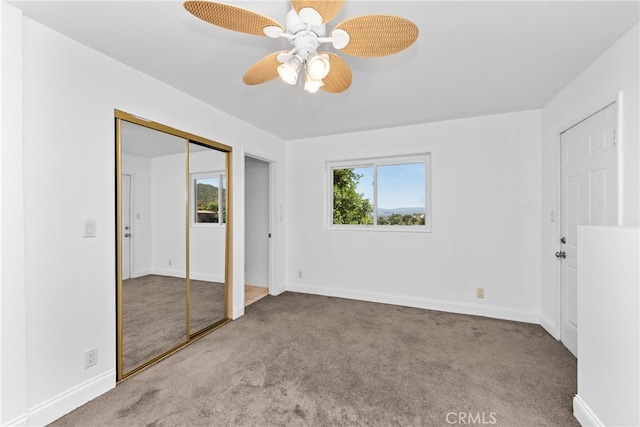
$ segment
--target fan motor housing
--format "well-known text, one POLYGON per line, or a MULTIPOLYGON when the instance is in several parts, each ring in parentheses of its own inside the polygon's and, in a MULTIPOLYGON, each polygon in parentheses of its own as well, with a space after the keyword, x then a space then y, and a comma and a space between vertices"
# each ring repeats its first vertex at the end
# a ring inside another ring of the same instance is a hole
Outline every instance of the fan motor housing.
POLYGON ((309 34, 310 35, 304 34, 298 36, 292 41, 296 49, 296 53, 306 59, 310 52, 316 52, 320 44, 317 36, 309 34))
POLYGON ((295 47, 297 55, 299 55, 305 60, 309 53, 317 51, 320 44, 319 37, 324 37, 326 34, 326 24, 316 25, 309 25, 292 9, 287 13, 286 24, 287 32, 295 37, 289 41, 295 47), (309 26, 309 32, 307 30, 309 26))
MULTIPOLYGON (((301 17, 295 12, 292 8, 288 13, 286 19, 286 32, 292 35, 295 35, 302 31, 306 31, 307 27, 307 23, 303 21, 301 17)), ((325 23, 320 25, 311 25, 310 31, 318 37, 324 37, 326 34, 326 27, 325 23)))

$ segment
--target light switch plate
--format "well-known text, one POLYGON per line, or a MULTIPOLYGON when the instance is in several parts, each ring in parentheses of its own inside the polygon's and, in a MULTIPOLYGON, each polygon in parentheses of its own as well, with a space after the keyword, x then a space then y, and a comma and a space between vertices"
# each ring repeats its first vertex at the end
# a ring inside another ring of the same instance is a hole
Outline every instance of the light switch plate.
POLYGON ((84 224, 84 237, 87 238, 92 237, 96 237, 96 221, 94 220, 86 220, 84 224))

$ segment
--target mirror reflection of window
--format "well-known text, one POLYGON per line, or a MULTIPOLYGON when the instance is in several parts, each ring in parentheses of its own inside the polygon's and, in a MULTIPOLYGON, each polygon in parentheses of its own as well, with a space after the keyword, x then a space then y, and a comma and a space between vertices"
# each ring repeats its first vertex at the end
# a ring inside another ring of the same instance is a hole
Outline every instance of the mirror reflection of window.
POLYGON ((226 220, 226 185, 224 173, 220 172, 192 174, 193 202, 193 222, 197 224, 225 224, 226 220))

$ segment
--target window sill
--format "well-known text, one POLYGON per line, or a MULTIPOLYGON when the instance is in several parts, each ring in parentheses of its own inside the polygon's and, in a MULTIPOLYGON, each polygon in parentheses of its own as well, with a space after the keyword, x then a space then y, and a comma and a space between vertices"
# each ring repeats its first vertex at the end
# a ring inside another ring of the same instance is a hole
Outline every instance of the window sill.
POLYGON ((226 227, 226 224, 210 223, 191 223, 190 226, 192 228, 220 228, 222 229, 226 227))
POLYGON ((395 233, 430 233, 431 229, 426 226, 371 226, 363 225, 359 226, 355 225, 351 226, 347 225, 342 226, 332 225, 326 228, 329 231, 351 231, 372 232, 395 233))

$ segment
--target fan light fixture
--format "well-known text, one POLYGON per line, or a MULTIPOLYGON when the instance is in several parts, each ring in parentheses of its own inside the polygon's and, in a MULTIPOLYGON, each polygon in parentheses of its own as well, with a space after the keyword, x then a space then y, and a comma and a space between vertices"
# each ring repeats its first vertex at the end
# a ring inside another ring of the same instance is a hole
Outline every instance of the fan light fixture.
POLYGON ((321 80, 326 77, 330 70, 330 64, 329 55, 324 53, 320 54, 312 50, 307 56, 306 59, 302 59, 298 54, 284 56, 283 60, 288 57, 288 59, 277 67, 278 74, 285 83, 292 85, 297 83, 301 69, 303 69, 304 77, 304 89, 311 93, 317 92, 319 88, 325 84, 321 80))
POLYGON ((351 69, 345 60, 335 53, 322 51, 322 44, 330 44, 341 53, 358 57, 378 57, 394 54, 407 48, 415 42, 418 36, 418 26, 405 18, 390 15, 376 14, 358 16, 347 19, 335 25, 328 35, 326 25, 338 15, 344 0, 290 0, 291 8, 287 14, 284 26, 277 21, 250 10, 216 1, 200 0, 186 0, 184 4, 185 9, 195 16, 214 25, 238 32, 277 39, 286 39, 292 46, 291 50, 272 53, 262 58, 249 68, 243 77, 243 83, 250 85, 262 84, 279 76, 288 84, 295 85, 300 75, 301 85, 306 90, 313 93, 320 89, 329 93, 342 93, 350 87, 352 80, 351 69))

